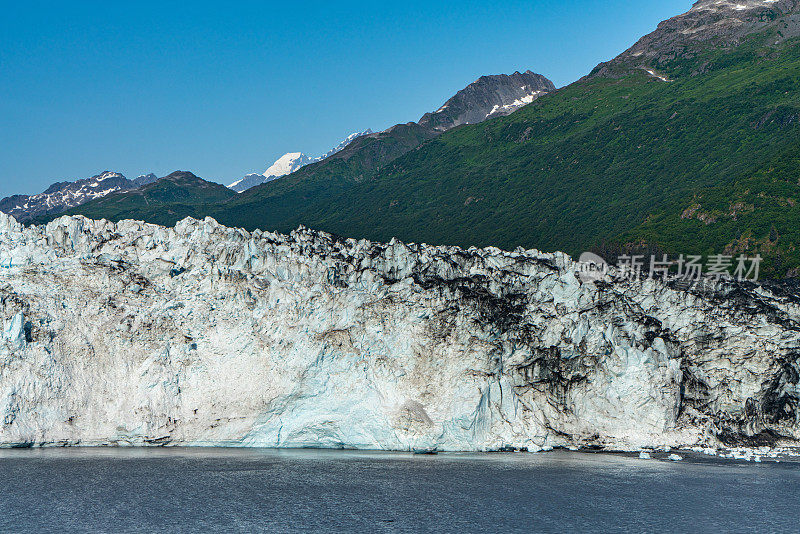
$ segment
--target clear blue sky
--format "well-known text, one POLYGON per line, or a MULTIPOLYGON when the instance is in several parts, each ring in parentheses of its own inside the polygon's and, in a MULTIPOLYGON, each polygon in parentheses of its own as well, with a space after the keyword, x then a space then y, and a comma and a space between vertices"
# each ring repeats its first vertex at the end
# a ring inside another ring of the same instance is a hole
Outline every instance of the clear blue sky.
POLYGON ((314 155, 326 151, 350 132, 370 127, 375 130, 418 119, 424 112, 437 109, 448 97, 481 75, 530 69, 548 76, 559 86, 566 85, 630 46, 638 37, 653 30, 659 21, 690 9, 692 0, 539 0, 491 2, 452 1, 352 2, 345 0, 318 2, 105 2, 4 2, 0 30, 0 195, 39 192, 54 181, 84 178, 109 168, 132 178, 151 171, 161 176, 176 169, 191 170, 206 179, 228 183, 251 171, 261 171, 287 151, 301 151, 314 155))

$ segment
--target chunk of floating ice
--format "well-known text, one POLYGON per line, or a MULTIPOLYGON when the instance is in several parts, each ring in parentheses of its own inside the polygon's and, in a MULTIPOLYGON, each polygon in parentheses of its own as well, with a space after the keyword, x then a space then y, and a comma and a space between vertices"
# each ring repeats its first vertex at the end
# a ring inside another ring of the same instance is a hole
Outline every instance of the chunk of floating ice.
POLYGON ((650 453, 643 451, 641 453, 640 451, 639 458, 642 459, 651 459, 651 457, 650 453))
POLYGON ((674 461, 679 461, 683 460, 683 457, 679 455, 675 454, 670 454, 668 457, 669 460, 674 461))

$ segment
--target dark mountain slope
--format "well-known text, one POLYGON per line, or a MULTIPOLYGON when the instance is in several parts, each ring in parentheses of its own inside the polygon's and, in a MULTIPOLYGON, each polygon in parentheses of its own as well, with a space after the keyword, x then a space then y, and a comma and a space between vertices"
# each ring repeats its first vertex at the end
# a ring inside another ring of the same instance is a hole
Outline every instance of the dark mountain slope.
MULTIPOLYGON (((467 120, 483 120, 489 115, 502 116, 535 99, 554 87, 544 76, 528 72, 509 75, 484 76, 460 91, 436 112, 425 115, 420 123, 399 124, 382 132, 360 136, 342 150, 320 162, 307 165, 290 175, 249 189, 218 210, 211 207, 202 208, 240 226, 271 228, 279 225, 283 228, 300 223, 308 205, 325 200, 356 183, 369 179, 396 158, 416 148, 450 128, 467 120)), ((98 203, 74 211, 88 216, 118 219, 123 212, 128 217, 148 220, 152 216, 159 216, 159 222, 172 222, 185 213, 207 213, 184 205, 169 209, 153 212, 133 195, 129 204, 124 197, 117 197, 110 203, 98 203)))
POLYGON ((99 219, 103 218, 114 221, 134 218, 158 224, 172 225, 176 221, 189 216, 200 217, 215 204, 223 203, 235 197, 237 193, 220 184, 208 182, 199 178, 190 172, 177 171, 157 181, 133 191, 112 194, 85 204, 72 210, 67 211, 66 214, 81 214, 91 218, 99 219))
POLYGON ((287 230, 299 223, 347 236, 486 246, 562 249, 573 254, 608 243, 654 246, 676 254, 761 253, 768 257, 772 275, 793 274, 800 261, 799 173, 793 163, 800 145, 800 43, 786 34, 795 26, 797 7, 794 2, 781 2, 788 13, 772 9, 732 10, 726 17, 714 10, 711 25, 725 29, 717 40, 706 32, 703 3, 685 16, 698 21, 685 36, 662 48, 664 27, 682 27, 680 20, 672 20, 621 57, 598 68, 591 77, 544 97, 509 117, 455 129, 392 162, 372 179, 357 183, 324 198, 312 195, 298 199, 295 212, 282 221, 270 218, 251 206, 237 206, 235 211, 212 213, 228 224, 242 222, 252 228, 264 220, 271 229, 287 230), (647 55, 643 42, 663 52, 647 55))
POLYGON ((490 118, 508 115, 539 97, 556 89, 553 83, 542 75, 534 73, 529 70, 523 73, 516 72, 511 75, 495 75, 483 76, 459 92, 434 113, 427 113, 420 119, 419 124, 426 128, 441 132, 466 124, 476 124, 490 118))
POLYGON ((73 181, 56 182, 47 188, 44 192, 34 195, 14 195, 0 200, 0 211, 14 217, 19 221, 26 222, 38 217, 58 214, 97 198, 105 196, 114 192, 134 189, 144 184, 139 179, 131 181, 117 172, 106 171, 90 178, 73 181))
MULTIPOLYGON (((798 7, 797 0, 727 2, 702 0, 689 12, 664 23, 617 59, 604 64, 575 84, 547 95, 510 116, 453 129, 388 162, 370 157, 374 171, 364 172, 365 138, 349 160, 346 155, 218 205, 199 210, 226 224, 285 231, 302 224, 346 236, 453 244, 564 250, 573 254, 596 247, 612 250, 640 247, 680 254, 759 253, 768 258, 767 272, 776 276, 795 275, 800 264, 800 173, 797 166, 800 146, 800 42, 797 37, 798 7)), ((408 125, 409 146, 414 144, 415 127, 408 125)))

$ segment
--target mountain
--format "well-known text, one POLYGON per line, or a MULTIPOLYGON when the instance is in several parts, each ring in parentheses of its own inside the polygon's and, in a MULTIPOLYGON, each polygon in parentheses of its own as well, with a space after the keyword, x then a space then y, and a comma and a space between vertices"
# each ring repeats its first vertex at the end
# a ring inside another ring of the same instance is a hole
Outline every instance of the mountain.
POLYGON ((287 231, 301 224, 349 237, 475 246, 522 247, 564 251, 575 256, 590 249, 613 261, 619 254, 635 252, 680 255, 764 256, 763 273, 773 277, 800 276, 800 85, 800 1, 794 0, 728 2, 700 0, 686 13, 666 21, 613 60, 601 64, 577 82, 547 94, 508 116, 440 131, 413 122, 358 139, 324 162, 308 165, 284 179, 258 186, 219 206, 206 206, 202 213, 231 226, 287 231))
POLYGON ((370 129, 359 132, 355 132, 351 134, 347 137, 335 147, 326 153, 319 157, 313 161, 321 161, 326 159, 342 151, 356 139, 363 136, 375 133, 370 129))
POLYGON ((243 192, 251 188, 264 183, 266 180, 265 174, 251 173, 246 175, 241 179, 234 182, 228 185, 228 188, 237 192, 243 192))
POLYGON ((99 198, 118 191, 131 189, 137 187, 135 183, 127 179, 120 173, 106 171, 93 177, 72 182, 59 182, 55 183, 42 193, 35 195, 16 195, 4 198, 0 202, 0 211, 14 217, 20 221, 28 221, 37 217, 60 213, 94 199, 99 198))
POLYGON ((395 159, 417 148, 446 131, 469 120, 480 122, 486 119, 510 113, 525 102, 534 100, 554 88, 554 84, 542 76, 528 71, 522 74, 484 76, 457 93, 435 112, 424 115, 419 123, 413 122, 397 125, 378 133, 365 132, 322 161, 306 165, 282 180, 272 181, 248 190, 233 202, 227 215, 229 221, 269 228, 279 225, 283 228, 288 221, 297 222, 299 214, 306 215, 309 205, 324 204, 326 199, 358 183, 363 182, 395 159))
MULTIPOLYGON (((211 205, 222 203, 236 196, 235 192, 220 184, 205 181, 190 172, 177 171, 157 181, 136 189, 111 194, 82 205, 76 209, 65 212, 69 214, 79 213, 94 219, 107 218, 115 221, 130 218, 144 219, 156 223, 163 221, 171 222, 190 216, 198 216, 211 205)), ((36 222, 42 222, 48 219, 41 219, 36 222)))
POLYGON ((263 173, 266 179, 269 180, 291 173, 314 160, 312 158, 302 153, 288 153, 280 158, 263 173))
POLYGON ((150 173, 145 175, 141 175, 132 181, 135 188, 138 188, 155 182, 159 179, 154 173, 150 173))
MULTIPOLYGON (((328 166, 316 166, 308 174, 325 181, 329 175, 347 175, 348 179, 360 180, 387 163, 446 131, 460 125, 481 122, 489 118, 507 115, 547 93, 556 89, 554 84, 544 76, 528 71, 522 73, 483 76, 458 92, 435 112, 427 113, 416 123, 412 122, 396 125, 382 132, 374 133, 370 130, 352 135, 332 151, 308 163, 329 162, 328 166)), ((234 189, 243 191, 253 187, 256 182, 265 183, 271 180, 261 180, 255 175, 249 175, 244 179, 231 185, 234 189)))
POLYGON ((316 162, 321 161, 341 151, 345 148, 353 141, 359 137, 373 133, 370 129, 360 132, 356 132, 351 134, 338 145, 326 153, 318 157, 314 158, 308 156, 302 153, 287 153, 280 158, 262 174, 248 174, 243 178, 229 185, 228 187, 240 193, 261 184, 292 173, 304 166, 316 162))
MULTIPOLYGON (((312 201, 323 201, 342 187, 346 188, 369 177, 391 161, 464 122, 507 114, 528 101, 532 101, 555 86, 543 76, 528 72, 509 75, 484 76, 458 93, 436 112, 424 116, 420 123, 399 124, 377 134, 370 130, 354 133, 329 152, 313 159, 301 153, 290 153, 283 156, 263 174, 250 174, 228 186, 232 191, 243 191, 234 199, 221 199, 234 210, 225 216, 244 225, 254 221, 256 225, 266 228, 296 219, 298 209, 301 214, 312 201), (477 111, 477 116, 471 110, 473 105, 477 111), (282 176, 288 177, 280 180, 274 178, 282 176)), ((154 210, 151 205, 139 201, 139 195, 132 195, 130 204, 123 195, 106 202, 98 202, 69 212, 91 217, 118 220, 122 217, 136 218, 166 224, 173 223, 188 213, 198 214, 223 211, 227 208, 208 203, 204 195, 199 195, 202 205, 189 206, 183 200, 175 208, 154 210)), ((190 199, 193 194, 187 190, 185 196, 190 199)))
MULTIPOLYGON (((625 251, 643 250, 677 254, 765 256, 764 272, 776 277, 800 275, 800 188, 797 171, 800 166, 800 54, 798 1, 780 0, 776 2, 699 2, 687 13, 664 22, 619 57, 602 64, 576 83, 548 94, 507 117, 452 129, 399 156, 372 157, 373 165, 340 159, 349 149, 322 165, 311 165, 277 183, 266 184, 208 214, 227 224, 287 231, 301 224, 346 236, 472 246, 523 247, 565 251, 574 255, 590 249, 612 258, 625 251)), ((366 137, 351 157, 364 159, 366 137)))
POLYGON ((102 198, 116 192, 133 190, 153 183, 158 180, 155 174, 142 175, 133 180, 129 180, 119 173, 106 171, 100 174, 87 179, 83 179, 72 182, 65 181, 55 183, 42 193, 33 196, 23 195, 14 195, 0 200, 0 212, 13 216, 19 221, 24 222, 51 215, 56 215, 96 199, 102 198))
POLYGON ((280 158, 262 174, 249 174, 228 186, 231 189, 238 192, 242 192, 255 186, 275 179, 291 173, 308 164, 314 161, 312 158, 302 153, 287 153, 280 158))
POLYGON ((420 119, 419 124, 424 127, 443 132, 460 125, 479 123, 489 118, 507 115, 532 102, 537 98, 556 89, 553 83, 542 75, 534 73, 529 70, 523 73, 516 72, 511 75, 497 75, 483 76, 460 91, 434 113, 427 113, 420 119))
POLYGON ((700 67, 692 73, 698 74, 711 65, 705 61, 692 62, 711 47, 737 47, 751 35, 769 29, 773 30, 771 46, 775 46, 800 35, 797 13, 798 0, 699 0, 687 13, 662 22, 655 31, 639 40, 635 45, 610 62, 601 64, 592 75, 607 74, 616 66, 623 65, 627 67, 636 66, 645 69, 651 66, 674 70, 677 62, 700 63, 692 67, 700 67))

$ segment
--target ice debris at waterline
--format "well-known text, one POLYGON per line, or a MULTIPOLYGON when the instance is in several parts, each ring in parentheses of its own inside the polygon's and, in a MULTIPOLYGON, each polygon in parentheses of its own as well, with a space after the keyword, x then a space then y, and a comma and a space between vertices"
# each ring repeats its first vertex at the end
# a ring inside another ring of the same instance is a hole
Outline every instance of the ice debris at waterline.
POLYGON ((569 256, 519 250, 515 252, 348 240, 302 228, 287 236, 226 228, 211 220, 186 219, 171 229, 127 220, 116 224, 66 216, 43 226, 24 228, 11 218, 0 214, 0 295, 4 322, 0 350, 0 442, 5 445, 188 444, 290 447, 302 446, 408 450, 546 450, 553 447, 600 447, 637 451, 643 448, 796 445, 798 433, 798 302, 797 294, 733 284, 702 292, 673 289, 655 280, 636 283, 614 279, 582 283, 569 256))

